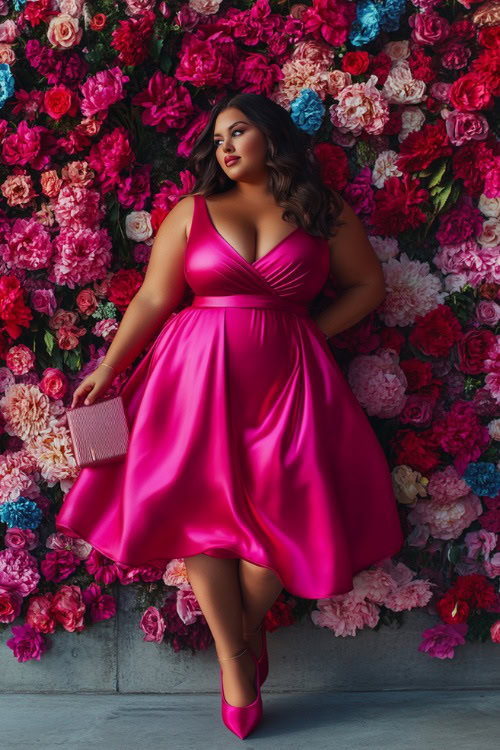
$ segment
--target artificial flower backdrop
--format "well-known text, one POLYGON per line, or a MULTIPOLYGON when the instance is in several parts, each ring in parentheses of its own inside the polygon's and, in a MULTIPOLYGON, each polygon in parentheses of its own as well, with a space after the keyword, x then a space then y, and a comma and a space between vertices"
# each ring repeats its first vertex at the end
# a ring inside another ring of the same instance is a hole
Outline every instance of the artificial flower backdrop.
MULTIPOLYGON (((360 323, 330 340, 333 352, 386 451, 407 542, 399 555, 355 576, 352 592, 316 602, 296 599, 284 591, 265 619, 270 631, 307 616, 339 637, 403 618, 403 611, 425 607, 437 624, 423 632, 420 650, 438 658, 453 658, 457 646, 477 639, 500 643, 500 145, 495 133, 495 99, 500 93, 500 0, 323 0, 294 4, 280 0, 158 2, 154 0, 17 0, 0 2, 0 445, 0 629, 12 628, 7 644, 19 662, 42 657, 55 630, 79 631, 116 614, 116 585, 134 585, 142 611, 138 623, 146 640, 194 651, 209 647, 213 640, 186 577, 183 559, 172 559, 165 568, 129 568, 103 557, 88 544, 55 532, 54 516, 78 474, 65 415, 75 388, 102 360, 128 305, 142 283, 155 234, 165 216, 195 181, 184 164, 213 104, 228 93, 250 92, 268 95, 289 111, 298 126, 315 136, 315 152, 327 184, 343 194, 363 222, 385 273, 387 294, 383 303, 360 323)), ((315 304, 328 305, 338 293, 331 278, 315 304)), ((116 395, 135 363, 116 379, 107 395, 116 395)))

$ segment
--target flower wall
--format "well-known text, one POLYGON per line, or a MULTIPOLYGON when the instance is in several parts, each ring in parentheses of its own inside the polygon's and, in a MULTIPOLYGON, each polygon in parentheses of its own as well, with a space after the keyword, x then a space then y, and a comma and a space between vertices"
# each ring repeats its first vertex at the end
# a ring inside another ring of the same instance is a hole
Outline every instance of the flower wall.
MULTIPOLYGON (((229 92, 266 94, 288 110, 297 125, 315 136, 315 151, 326 183, 345 197, 365 226, 384 271, 387 293, 384 302, 360 323, 330 340, 333 352, 387 453, 406 542, 401 554, 357 575, 351 593, 316 602, 300 600, 283 591, 265 619, 270 631, 306 617, 340 637, 403 619, 405 611, 425 607, 436 623, 422 634, 421 651, 438 658, 453 658, 457 647, 475 639, 500 642, 500 294, 500 145, 495 134, 495 99, 500 93, 500 6, 496 0, 480 4, 471 0, 316 0, 306 3, 193 0, 189 2, 46 0, 0 0, 0 505, 0 629, 10 629, 7 645, 20 662, 42 657, 56 631, 80 631, 115 615, 117 585, 133 585, 138 594, 138 624, 145 640, 194 651, 210 647, 212 637, 187 580, 183 559, 171 560, 165 568, 128 568, 103 557, 87 543, 55 532, 54 516, 78 474, 65 413, 78 383, 102 361, 127 306, 142 283, 154 237, 164 217, 195 182, 184 164, 213 104, 229 92)), ((331 278, 316 303, 331 304, 338 292, 331 278)), ((138 361, 115 379, 108 395, 115 395, 138 361)))

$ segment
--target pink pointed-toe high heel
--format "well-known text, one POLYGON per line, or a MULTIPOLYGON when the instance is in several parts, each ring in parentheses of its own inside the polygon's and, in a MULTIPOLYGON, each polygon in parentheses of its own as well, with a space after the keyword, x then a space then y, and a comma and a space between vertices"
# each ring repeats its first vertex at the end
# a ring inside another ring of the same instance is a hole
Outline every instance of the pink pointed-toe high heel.
POLYGON ((267 648, 266 631, 263 620, 260 625, 254 630, 249 633, 243 633, 244 639, 248 636, 257 633, 260 629, 262 637, 262 642, 261 653, 257 661, 260 685, 262 686, 268 676, 269 666, 267 648))
POLYGON ((222 668, 220 668, 220 677, 221 709, 222 719, 226 727, 236 734, 240 739, 244 739, 258 724, 262 718, 263 710, 263 706, 260 691, 260 683, 256 657, 251 649, 246 648, 235 656, 224 659, 219 659, 219 661, 225 661, 236 658, 249 651, 256 665, 256 673, 255 684, 257 695, 253 702, 244 706, 234 706, 228 703, 225 699, 223 685, 222 668))

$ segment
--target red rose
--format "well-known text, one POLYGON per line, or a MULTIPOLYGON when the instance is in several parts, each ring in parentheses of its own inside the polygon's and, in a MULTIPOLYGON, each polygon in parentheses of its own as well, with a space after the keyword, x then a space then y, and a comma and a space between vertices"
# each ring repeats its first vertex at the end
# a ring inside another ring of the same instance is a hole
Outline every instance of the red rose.
POLYGON ((116 272, 111 280, 108 294, 108 298, 121 312, 125 312, 132 299, 135 295, 141 286, 143 281, 143 276, 137 269, 121 269, 116 272))
POLYGON ((43 377, 39 384, 39 388, 50 398, 55 399, 62 399, 66 393, 68 388, 68 380, 65 374, 57 368, 46 368, 43 373, 43 377))
POLYGON ((357 76, 362 74, 367 70, 369 63, 369 54, 365 51, 351 51, 346 53, 342 59, 342 63, 341 66, 343 71, 357 76))
POLYGON ((481 45, 486 48, 492 50, 496 48, 500 48, 500 24, 495 26, 485 27, 481 28, 479 33, 478 40, 481 45))
POLYGON ((390 439, 390 444, 395 456, 395 465, 399 465, 404 464, 425 475, 434 470, 440 465, 439 444, 432 430, 427 430, 416 433, 411 429, 403 429, 397 431, 394 436, 390 439))
POLYGON ((469 605, 466 601, 459 599, 456 590, 450 589, 436 604, 437 611, 443 622, 449 624, 466 622, 470 613, 470 609, 469 605))
POLYGON ((439 158, 452 155, 453 149, 448 137, 444 120, 439 120, 434 124, 426 124, 420 130, 411 132, 405 139, 400 147, 400 154, 396 160, 396 166, 401 170, 410 174, 427 168, 431 163, 439 158))
POLYGON ((90 28, 95 31, 100 31, 105 27, 107 20, 106 15, 102 13, 96 13, 93 17, 90 22, 90 28))
POLYGON ((458 597, 469 602, 476 610, 487 609, 496 601, 496 594, 493 585, 481 574, 472 574, 458 577, 455 583, 455 587, 458 597))
POLYGON ((410 334, 409 340, 415 347, 428 356, 443 357, 448 355, 451 348, 462 336, 462 330, 458 320, 450 308, 444 304, 440 304, 424 316, 416 316, 416 325, 410 334))
POLYGON ((376 75, 378 80, 377 81, 377 86, 383 86, 385 82, 392 66, 392 59, 385 52, 381 51, 376 55, 371 58, 369 65, 368 71, 370 75, 376 75))
POLYGON ((59 120, 65 115, 76 116, 78 109, 77 101, 72 92, 64 86, 60 85, 46 91, 44 95, 44 105, 46 113, 54 120, 59 120))
POLYGON ((392 349, 399 355, 402 347, 405 342, 405 338, 401 332, 394 327, 385 327, 380 332, 380 347, 387 349, 392 349))
POLYGON ((457 350, 460 370, 465 373, 475 375, 480 374, 484 372, 484 360, 488 358, 488 353, 490 349, 496 342, 496 338, 492 331, 488 329, 473 329, 464 334, 458 343, 457 350))
POLYGON ((451 104, 457 109, 461 111, 474 111, 489 108, 493 102, 489 88, 475 73, 467 73, 452 84, 449 94, 451 104))
POLYGON ((320 167, 323 180, 327 186, 336 191, 341 192, 349 182, 350 174, 348 159, 343 149, 339 146, 329 143, 319 143, 314 146, 313 151, 314 156, 320 167))
POLYGON ((400 361, 400 366, 404 373, 408 381, 407 391, 410 393, 416 392, 423 388, 431 383, 433 378, 431 362, 425 362, 416 358, 400 361))

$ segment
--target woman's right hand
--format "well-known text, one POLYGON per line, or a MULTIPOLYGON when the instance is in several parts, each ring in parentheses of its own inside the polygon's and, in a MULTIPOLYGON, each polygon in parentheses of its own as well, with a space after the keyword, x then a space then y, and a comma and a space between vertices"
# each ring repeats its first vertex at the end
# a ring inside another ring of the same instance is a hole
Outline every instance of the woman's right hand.
POLYGON ((99 365, 98 367, 81 382, 74 392, 72 402, 70 408, 72 409, 79 405, 80 399, 85 399, 85 405, 90 405, 102 394, 107 390, 115 378, 117 373, 109 367, 99 365))

